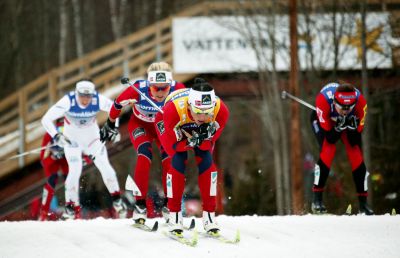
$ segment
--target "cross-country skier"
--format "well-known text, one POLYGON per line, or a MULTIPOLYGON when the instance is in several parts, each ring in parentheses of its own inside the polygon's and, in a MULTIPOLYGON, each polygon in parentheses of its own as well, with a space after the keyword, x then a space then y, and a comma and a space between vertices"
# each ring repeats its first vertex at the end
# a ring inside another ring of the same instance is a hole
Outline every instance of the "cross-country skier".
POLYGON ((324 189, 336 150, 336 143, 340 138, 345 146, 346 152, 351 165, 353 178, 356 188, 359 204, 359 212, 363 214, 370 215, 374 214, 373 210, 367 205, 367 181, 368 173, 364 163, 361 145, 361 134, 364 127, 367 109, 367 103, 360 91, 350 84, 344 83, 330 83, 325 86, 316 97, 316 110, 312 114, 312 127, 320 146, 320 155, 315 170, 314 184, 312 190, 314 195, 311 209, 315 213, 326 213, 327 211, 322 198, 324 189))
MULTIPOLYGON (((44 221, 48 219, 49 215, 49 209, 52 199, 54 195, 54 190, 58 180, 58 172, 61 171, 64 181, 68 173, 68 165, 64 155, 64 150, 59 146, 53 146, 52 137, 47 133, 43 136, 42 143, 42 147, 48 146, 47 148, 42 150, 40 154, 40 158, 43 169, 47 180, 43 188, 42 201, 41 208, 39 216, 39 221, 44 221)), ((55 124, 56 128, 58 132, 63 132, 63 119, 58 119, 55 124)))
MULTIPOLYGON (((147 80, 139 80, 125 89, 115 100, 114 104, 111 108, 108 120, 101 130, 101 134, 102 140, 107 140, 118 132, 115 129, 115 122, 121 112, 122 107, 129 104, 132 106, 133 113, 130 118, 128 129, 131 141, 137 153, 137 161, 134 170, 133 177, 142 195, 135 197, 136 201, 134 206, 133 219, 136 223, 144 224, 147 215, 146 202, 148 188, 151 163, 153 158, 152 153, 152 143, 155 142, 161 150, 162 170, 162 182, 164 193, 166 193, 165 176, 170 166, 170 160, 167 154, 162 148, 155 131, 154 122, 155 116, 158 111, 148 100, 138 93, 138 91, 151 100, 151 102, 161 108, 164 104, 165 98, 172 92, 178 89, 185 88, 184 84, 174 81, 172 75, 172 69, 168 63, 164 62, 155 62, 148 67, 147 74, 147 80)), ((163 209, 163 215, 167 217, 166 198, 163 209)))
POLYGON ((91 156, 95 165, 99 170, 105 184, 113 199, 113 206, 116 212, 122 217, 126 214, 126 206, 122 200, 120 194, 120 189, 115 172, 110 163, 108 157, 107 150, 100 140, 99 129, 96 119, 96 114, 100 111, 108 112, 112 104, 111 100, 95 91, 95 86, 90 80, 82 80, 77 82, 75 90, 68 93, 49 109, 42 119, 42 123, 47 132, 52 138, 54 143, 64 148, 65 156, 68 162, 69 170, 65 183, 65 211, 62 215, 62 219, 73 219, 79 218, 80 203, 79 200, 79 182, 82 170, 82 153, 91 156), (64 129, 63 133, 57 131, 54 121, 64 116, 64 129))
POLYGON ((215 220, 215 216, 218 172, 213 160, 212 154, 215 143, 220 136, 228 120, 229 112, 227 107, 222 100, 217 97, 212 86, 202 78, 196 78, 192 88, 178 91, 170 95, 163 109, 164 114, 158 113, 155 121, 157 133, 165 150, 171 158, 171 166, 166 179, 167 188, 168 206, 170 213, 168 225, 171 232, 178 235, 182 233, 182 221, 181 202, 184 190, 185 180, 185 171, 188 154, 187 150, 194 150, 195 158, 199 170, 198 183, 202 199, 203 217, 203 226, 208 233, 218 233, 219 227, 215 220))

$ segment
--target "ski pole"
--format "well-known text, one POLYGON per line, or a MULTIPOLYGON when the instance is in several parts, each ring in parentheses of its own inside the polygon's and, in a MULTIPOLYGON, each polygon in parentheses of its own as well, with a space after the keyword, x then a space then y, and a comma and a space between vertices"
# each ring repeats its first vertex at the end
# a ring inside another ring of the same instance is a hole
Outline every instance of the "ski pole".
MULTIPOLYGON (((131 87, 144 98, 155 108, 161 113, 163 114, 163 112, 161 108, 156 105, 153 101, 141 92, 135 87, 131 87)), ((122 84, 130 86, 133 85, 133 81, 132 83, 129 78, 125 77, 121 79, 121 82, 122 84)))
POLYGON ((286 99, 287 97, 298 102, 298 103, 302 104, 307 107, 315 111, 317 109, 314 106, 308 103, 297 97, 292 95, 289 93, 285 91, 282 91, 281 93, 281 97, 282 99, 286 99))
POLYGON ((45 149, 50 148, 56 146, 56 144, 54 144, 50 145, 41 147, 28 151, 15 155, 12 156, 2 160, 0 160, 0 162, 4 162, 10 160, 25 156, 30 154, 34 154, 39 152, 45 149))

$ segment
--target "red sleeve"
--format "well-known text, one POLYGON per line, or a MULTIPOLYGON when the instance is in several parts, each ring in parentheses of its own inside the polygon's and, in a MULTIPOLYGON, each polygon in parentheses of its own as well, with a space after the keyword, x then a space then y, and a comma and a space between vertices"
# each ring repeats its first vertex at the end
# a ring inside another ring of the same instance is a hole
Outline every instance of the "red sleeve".
MULTIPOLYGON (((51 142, 52 138, 48 133, 46 133, 43 138, 42 141, 42 142, 41 146, 44 147, 46 146, 51 142)), ((40 155, 40 159, 43 160, 45 152, 48 149, 43 149, 42 151, 41 149, 40 155)))
POLYGON ((367 111, 367 104, 365 99, 363 95, 361 94, 359 97, 355 107, 355 111, 354 113, 355 115, 359 120, 360 121, 358 127, 357 126, 357 131, 361 133, 363 130, 365 122, 367 111))
POLYGON ((128 100, 133 100, 131 99, 138 101, 139 99, 139 93, 138 93, 131 87, 135 87, 138 88, 138 83, 133 84, 135 85, 130 86, 123 91, 114 101, 114 103, 112 106, 109 114, 110 118, 115 120, 115 119, 119 117, 120 114, 123 107, 124 106, 120 103, 123 101, 128 100))
POLYGON ((229 117, 229 111, 226 105, 225 104, 221 99, 220 102, 220 109, 215 120, 219 125, 219 127, 214 135, 211 140, 214 145, 216 141, 217 141, 225 127, 229 117))
POLYGON ((182 83, 180 82, 176 82, 175 86, 175 90, 183 89, 187 87, 182 83))
POLYGON ((157 113, 155 120, 156 131, 162 145, 165 150, 169 156, 173 156, 176 151, 185 151, 186 144, 186 138, 181 139, 183 140, 178 141, 177 136, 174 129, 176 125, 180 122, 180 118, 175 106, 173 102, 168 102, 163 108, 163 114, 157 113), (182 143, 177 144, 181 141, 182 143))
POLYGON ((319 93, 316 98, 316 110, 319 122, 322 128, 326 131, 330 131, 333 127, 334 125, 330 117, 330 110, 331 108, 328 102, 323 94, 319 93))

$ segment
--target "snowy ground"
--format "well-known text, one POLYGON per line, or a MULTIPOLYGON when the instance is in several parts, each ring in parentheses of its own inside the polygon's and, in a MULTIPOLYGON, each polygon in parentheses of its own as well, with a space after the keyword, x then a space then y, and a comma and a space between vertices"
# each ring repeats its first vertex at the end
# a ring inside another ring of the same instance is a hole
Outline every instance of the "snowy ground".
MULTIPOLYGON (((100 218, 93 220, 45 222, 28 221, 22 222, 0 222, 0 258, 19 257, 112 257, 116 258, 123 257, 158 257, 213 257, 218 258, 249 257, 348 257, 355 258, 359 257, 396 258, 400 257, 400 216, 317 216, 307 215, 305 216, 274 216, 270 217, 250 216, 235 217, 219 216, 218 221, 226 235, 233 236, 236 229, 240 229, 241 235, 241 242, 235 245, 222 243, 200 236, 197 247, 188 247, 167 238, 160 232, 166 229, 162 225, 156 233, 143 232, 130 226, 131 219, 108 220, 100 218)), ((202 232, 201 219, 196 219, 197 230, 202 232)), ((186 224, 189 220, 185 219, 186 224)))

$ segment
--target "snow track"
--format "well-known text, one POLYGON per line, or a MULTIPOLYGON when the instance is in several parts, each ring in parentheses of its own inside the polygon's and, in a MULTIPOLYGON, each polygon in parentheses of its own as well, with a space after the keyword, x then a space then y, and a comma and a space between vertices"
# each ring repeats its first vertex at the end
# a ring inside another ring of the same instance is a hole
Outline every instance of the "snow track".
MULTIPOLYGON (((228 237, 234 237, 236 230, 240 229, 241 241, 237 245, 225 244, 215 240, 200 236, 196 247, 191 247, 169 240, 162 233, 160 228, 158 232, 147 232, 133 228, 131 219, 112 220, 99 218, 94 220, 48 222, 25 221, 21 222, 0 222, 0 258, 23 257, 85 257, 158 257, 214 257, 218 258, 247 257, 349 257, 353 258, 362 257, 399 257, 400 251, 400 216, 320 216, 306 215, 304 216, 242 216, 238 217, 224 216, 217 217, 217 221, 221 226, 223 234, 228 237)), ((196 219, 196 231, 203 232, 201 219, 196 219)), ((147 221, 151 224, 156 221, 152 219, 147 221)), ((159 223, 163 223, 163 219, 159 218, 159 223)))

